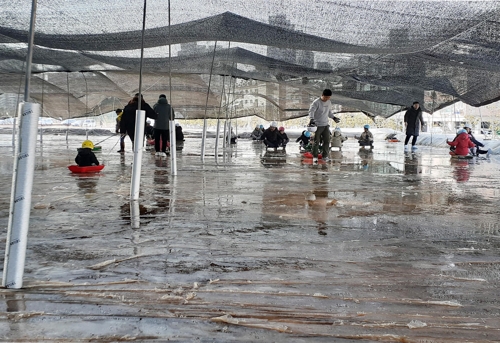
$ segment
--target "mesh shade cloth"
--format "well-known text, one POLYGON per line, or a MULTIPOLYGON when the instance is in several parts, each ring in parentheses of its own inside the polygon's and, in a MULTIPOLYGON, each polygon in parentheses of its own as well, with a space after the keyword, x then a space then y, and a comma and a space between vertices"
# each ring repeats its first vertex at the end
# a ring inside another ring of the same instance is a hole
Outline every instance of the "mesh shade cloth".
MULTIPOLYGON (((341 1, 297 0, 283 6, 278 2, 256 0, 251 2, 214 0, 207 4, 188 0, 172 1, 170 30, 166 25, 168 10, 164 1, 149 0, 147 9, 143 69, 143 93, 147 103, 154 104, 160 94, 166 94, 177 113, 188 119, 257 115, 265 119, 281 121, 306 115, 310 103, 326 88, 332 89, 335 112, 361 111, 370 116, 390 117, 418 100, 425 111, 432 112, 458 101, 480 107, 500 99, 500 1, 341 1), (210 72, 213 78, 206 107, 210 72), (168 43, 172 48, 172 58, 168 59, 168 43), (172 74, 172 90, 169 85, 169 70, 172 74)), ((91 0, 84 2, 66 2, 46 0, 38 4, 31 97, 38 102, 43 102, 44 114, 58 118, 71 118, 104 113, 125 105, 138 90, 143 2, 124 4, 91 0)), ((31 5, 22 0, 2 1, 0 17, 0 93, 18 93, 24 91, 23 79, 31 5)))

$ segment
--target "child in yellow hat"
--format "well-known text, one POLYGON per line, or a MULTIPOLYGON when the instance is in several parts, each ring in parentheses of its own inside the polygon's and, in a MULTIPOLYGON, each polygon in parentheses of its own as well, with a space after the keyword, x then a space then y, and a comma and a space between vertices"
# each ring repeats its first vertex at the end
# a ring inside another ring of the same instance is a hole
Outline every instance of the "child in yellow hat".
POLYGON ((81 167, 95 165, 99 165, 99 162, 96 157, 92 150, 94 147, 93 143, 89 140, 85 140, 82 144, 82 148, 78 148, 78 153, 75 159, 75 162, 81 167))

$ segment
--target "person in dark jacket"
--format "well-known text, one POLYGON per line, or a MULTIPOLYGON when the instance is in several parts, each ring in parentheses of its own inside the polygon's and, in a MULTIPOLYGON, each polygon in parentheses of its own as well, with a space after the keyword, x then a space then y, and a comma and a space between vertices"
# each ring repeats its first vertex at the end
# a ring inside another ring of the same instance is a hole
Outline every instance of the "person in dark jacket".
MULTIPOLYGON (((120 122, 120 132, 122 135, 127 134, 130 138, 133 144, 134 142, 135 131, 136 119, 136 112, 139 106, 139 93, 137 93, 124 108, 122 116, 120 122)), ((146 114, 146 118, 157 119, 157 115, 150 105, 145 102, 143 97, 141 95, 141 110, 144 110, 146 114)), ((146 123, 143 124, 146 126, 146 123)))
POLYGON ((266 148, 274 148, 275 152, 277 150, 277 146, 278 148, 283 140, 283 139, 281 135, 277 129, 277 123, 273 121, 268 129, 265 130, 260 139, 264 141, 266 148))
POLYGON ((158 102, 152 107, 158 116, 155 121, 154 128, 155 148, 156 154, 162 153, 166 153, 167 146, 170 140, 169 127, 169 121, 175 119, 175 115, 174 111, 171 106, 168 102, 164 93, 159 96, 158 102))
POLYGON ((469 139, 475 144, 477 148, 475 151, 471 151, 474 155, 478 156, 481 154, 487 154, 488 158, 491 153, 491 149, 485 150, 479 148, 481 147, 485 147, 483 143, 478 141, 473 135, 472 132, 472 128, 471 124, 466 123, 463 128, 464 129, 466 130, 469 136, 469 139))
POLYGON ((77 156, 75 157, 75 161, 77 165, 81 167, 95 165, 99 165, 99 162, 96 157, 92 150, 94 147, 93 143, 89 140, 85 140, 82 144, 82 148, 80 148, 79 147, 77 156))
POLYGON ((412 106, 406 112, 404 116, 404 121, 406 129, 406 136, 404 145, 405 147, 404 151, 407 151, 407 145, 411 136, 413 136, 412 143, 412 151, 414 151, 418 148, 415 146, 417 138, 419 134, 420 128, 424 123, 422 113, 422 111, 420 107, 419 102, 415 101, 412 106))
POLYGON ((176 123, 175 126, 176 138, 176 142, 183 142, 185 140, 182 128, 179 123, 176 123))
POLYGON ((279 128, 279 132, 282 138, 282 142, 279 144, 284 148, 282 149, 286 149, 286 145, 288 144, 289 140, 289 139, 286 133, 285 134, 285 129, 283 126, 279 128))
POLYGON ((301 148, 305 148, 309 143, 311 135, 311 132, 304 130, 301 135, 301 136, 296 139, 296 142, 299 142, 301 148))

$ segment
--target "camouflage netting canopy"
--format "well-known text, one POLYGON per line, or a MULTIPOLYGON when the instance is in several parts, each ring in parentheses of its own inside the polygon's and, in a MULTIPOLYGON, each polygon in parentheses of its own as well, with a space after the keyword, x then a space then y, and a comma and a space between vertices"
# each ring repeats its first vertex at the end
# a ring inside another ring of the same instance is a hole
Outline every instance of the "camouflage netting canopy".
MULTIPOLYGON (((170 12, 166 0, 147 0, 142 89, 146 101, 153 104, 161 93, 166 94, 176 111, 187 119, 259 116, 265 119, 281 121, 306 115, 310 103, 325 88, 333 89, 332 101, 337 112, 361 111, 370 116, 390 117, 418 100, 426 112, 432 112, 458 101, 474 106, 481 106, 500 100, 500 1, 359 1, 305 0, 277 1, 263 0, 245 1, 213 0, 209 1, 171 0, 170 12)), ((72 118, 105 113, 124 106, 138 90, 144 1, 111 1, 93 0, 79 1, 39 0, 36 15, 32 78, 30 92, 33 100, 43 104, 43 115, 58 118, 72 118)), ((24 90, 24 76, 31 8, 31 0, 0 0, 0 93, 21 94, 24 90)), ((5 115, 5 109, 0 108, 0 116, 5 115)))

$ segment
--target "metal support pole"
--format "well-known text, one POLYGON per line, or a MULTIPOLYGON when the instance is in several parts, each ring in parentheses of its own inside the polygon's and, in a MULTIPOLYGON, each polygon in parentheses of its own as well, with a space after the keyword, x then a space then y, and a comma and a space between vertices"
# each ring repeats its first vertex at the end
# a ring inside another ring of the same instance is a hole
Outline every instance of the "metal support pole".
POLYGON ((44 145, 43 144, 43 124, 40 123, 39 131, 40 137, 40 146, 44 145))
POLYGON ((213 67, 215 58, 217 43, 217 41, 215 41, 214 49, 213 54, 212 61, 210 69, 210 73, 209 78, 207 93, 205 109, 204 121, 203 125, 202 140, 201 161, 203 164, 205 160, 205 148, 207 129, 207 117, 206 119, 208 103, 210 91, 212 75, 213 67))
POLYGON ((218 148, 219 144, 220 126, 220 120, 218 117, 217 122, 216 133, 215 150, 215 160, 217 164, 218 162, 218 148))
POLYGON ((169 86, 170 104, 171 108, 169 125, 170 131, 170 149, 171 171, 171 175, 177 175, 176 150, 176 136, 174 116, 173 108, 172 89, 171 61, 172 52, 171 49, 171 10, 170 12, 171 7, 170 0, 168 2, 168 22, 169 58, 169 86))
POLYGON ((15 150, 15 149, 16 143, 15 145, 16 129, 17 129, 16 126, 17 122, 16 121, 16 117, 14 117, 13 120, 12 137, 12 148, 14 152, 15 150))
POLYGON ((223 131, 223 149, 227 148, 226 147, 226 141, 227 143, 226 136, 227 120, 227 116, 224 122, 223 131))
POLYGON ((131 200, 138 200, 139 198, 142 161, 142 152, 144 141, 144 132, 145 118, 146 114, 144 110, 141 110, 142 96, 142 73, 144 50, 144 38, 146 14, 146 0, 144 0, 142 33, 141 50, 140 62, 139 79, 138 109, 136 112, 135 131, 133 149, 133 164, 131 184, 130 197, 131 200))

